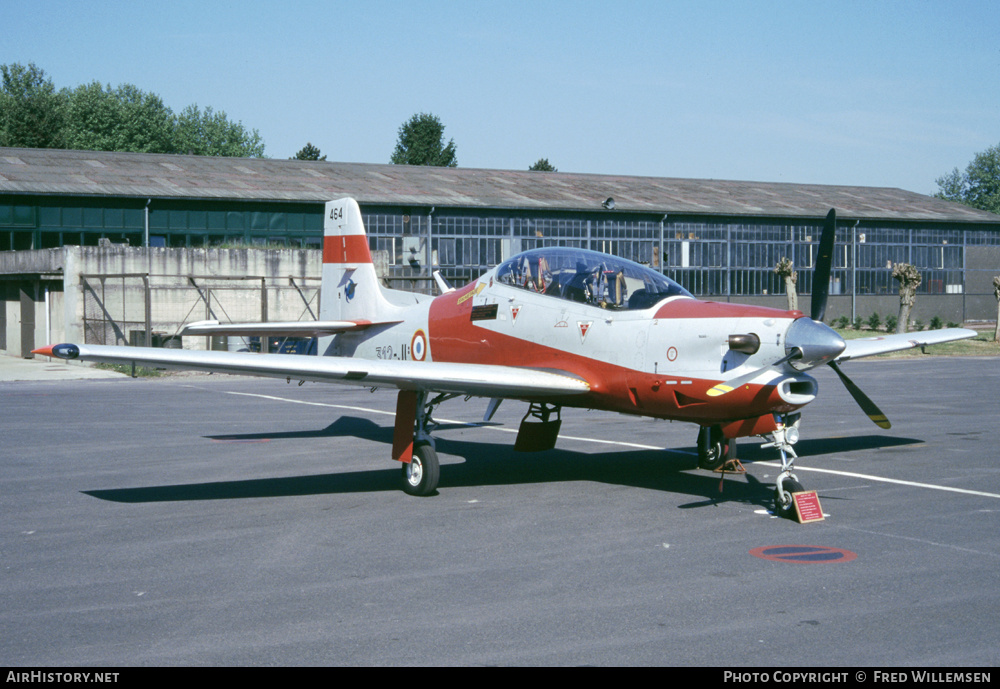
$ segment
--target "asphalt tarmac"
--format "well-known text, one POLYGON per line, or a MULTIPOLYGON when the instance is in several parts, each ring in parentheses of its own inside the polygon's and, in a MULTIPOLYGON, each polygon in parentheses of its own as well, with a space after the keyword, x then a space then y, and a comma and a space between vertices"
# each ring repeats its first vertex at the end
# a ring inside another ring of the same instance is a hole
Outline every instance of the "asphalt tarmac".
POLYGON ((394 392, 221 376, 185 375, 143 379, 1 381, 0 506, 0 666, 314 665, 630 665, 954 667, 996 666, 1000 655, 1000 477, 996 440, 1000 403, 1000 360, 928 359, 850 362, 843 368, 883 408, 895 426, 884 432, 867 421, 830 370, 819 370, 820 398, 805 411, 796 473, 806 489, 817 489, 826 519, 803 525, 770 515, 777 455, 748 441, 739 448, 748 473, 723 477, 694 468, 695 426, 567 409, 557 450, 538 454, 514 453, 514 433, 527 405, 506 401, 490 426, 478 427, 486 400, 452 400, 436 412, 442 469, 438 495, 416 499, 401 492, 398 466, 389 459, 394 392), (781 545, 816 546, 835 559, 767 560, 750 552, 781 545))

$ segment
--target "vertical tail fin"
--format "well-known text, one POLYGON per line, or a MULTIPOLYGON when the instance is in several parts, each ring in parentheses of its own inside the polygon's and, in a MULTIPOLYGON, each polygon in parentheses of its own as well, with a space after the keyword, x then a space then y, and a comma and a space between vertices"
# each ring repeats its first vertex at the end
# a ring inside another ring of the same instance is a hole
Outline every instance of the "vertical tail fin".
POLYGON ((391 309, 381 290, 375 270, 359 206, 353 198, 345 198, 325 203, 325 209, 320 320, 353 320, 357 319, 378 320, 391 309))

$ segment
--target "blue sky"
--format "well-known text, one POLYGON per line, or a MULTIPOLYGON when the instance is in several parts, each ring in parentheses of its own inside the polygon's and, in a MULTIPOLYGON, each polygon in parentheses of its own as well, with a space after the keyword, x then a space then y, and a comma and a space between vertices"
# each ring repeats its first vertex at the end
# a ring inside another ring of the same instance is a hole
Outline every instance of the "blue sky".
POLYGON ((0 64, 35 62, 61 89, 95 81, 107 84, 131 83, 159 95, 176 113, 191 103, 215 108, 262 134, 268 157, 289 158, 309 140, 334 161, 388 163, 400 125, 417 112, 439 115, 456 144, 460 167, 524 169, 543 156, 564 172, 898 187, 923 193, 936 192, 936 179, 1000 140, 1000 3, 980 0, 829 2, 706 1, 699 2, 412 0, 240 2, 171 0, 167 2, 69 2, 1 0, 0 64))

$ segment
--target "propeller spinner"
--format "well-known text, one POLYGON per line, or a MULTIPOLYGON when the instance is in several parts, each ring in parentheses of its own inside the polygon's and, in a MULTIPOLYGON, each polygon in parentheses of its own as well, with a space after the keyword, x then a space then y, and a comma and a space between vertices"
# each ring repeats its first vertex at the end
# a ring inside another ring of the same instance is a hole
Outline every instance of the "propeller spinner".
MULTIPOLYGON (((846 344, 842 337, 821 321, 825 315, 828 298, 836 231, 836 211, 831 209, 825 219, 813 276, 813 289, 810 317, 797 318, 789 327, 785 335, 785 356, 770 364, 714 386, 707 394, 711 397, 724 395, 759 376, 766 371, 780 371, 786 363, 797 371, 805 371, 826 363, 832 367, 853 398, 874 423, 886 430, 892 426, 881 410, 836 364, 836 360, 845 350, 846 344)), ((749 344, 743 340, 749 336, 735 335, 730 337, 730 348, 738 351, 749 344)))

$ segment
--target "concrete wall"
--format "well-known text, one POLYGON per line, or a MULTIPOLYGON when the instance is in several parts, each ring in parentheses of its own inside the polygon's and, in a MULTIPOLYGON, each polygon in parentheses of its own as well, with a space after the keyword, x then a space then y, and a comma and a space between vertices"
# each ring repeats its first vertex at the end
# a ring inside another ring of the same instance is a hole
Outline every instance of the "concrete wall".
MULTIPOLYGON (((151 331, 173 336, 184 323, 212 318, 222 321, 313 320, 319 313, 319 291, 322 260, 320 250, 204 249, 135 248, 119 245, 92 247, 69 246, 39 251, 0 252, 0 276, 6 286, 3 301, 7 355, 26 355, 22 348, 20 285, 34 294, 34 347, 55 342, 96 342, 95 337, 104 337, 107 344, 127 344, 132 330, 145 330, 147 290, 151 331), (84 330, 85 317, 91 327, 84 330)), ((207 338, 184 338, 184 348, 202 349, 208 345, 207 338)))

